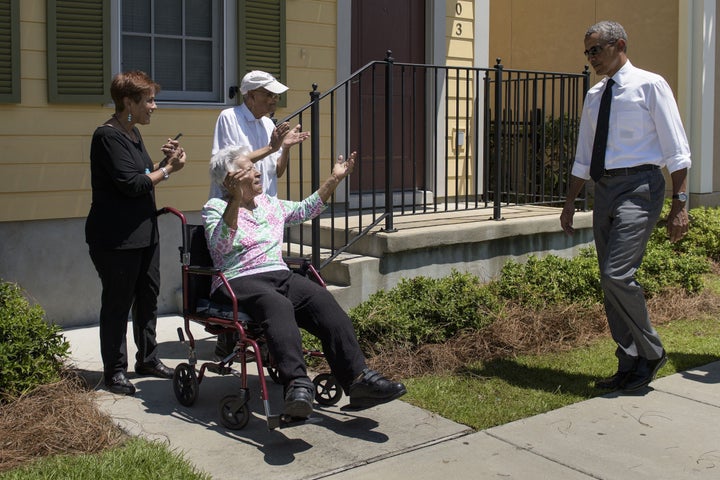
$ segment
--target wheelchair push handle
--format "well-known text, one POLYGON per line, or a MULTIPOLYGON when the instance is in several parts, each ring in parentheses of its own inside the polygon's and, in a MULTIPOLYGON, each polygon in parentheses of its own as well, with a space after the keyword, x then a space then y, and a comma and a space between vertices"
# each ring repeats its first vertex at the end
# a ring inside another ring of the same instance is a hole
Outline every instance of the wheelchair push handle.
POLYGON ((157 210, 156 214, 158 217, 165 214, 170 213, 174 215, 179 218, 181 222, 182 240, 182 245, 178 247, 180 254, 180 262, 185 264, 187 255, 187 245, 189 244, 189 240, 187 237, 187 229, 184 227, 187 225, 187 221, 185 215, 179 210, 173 207, 166 206, 157 210))

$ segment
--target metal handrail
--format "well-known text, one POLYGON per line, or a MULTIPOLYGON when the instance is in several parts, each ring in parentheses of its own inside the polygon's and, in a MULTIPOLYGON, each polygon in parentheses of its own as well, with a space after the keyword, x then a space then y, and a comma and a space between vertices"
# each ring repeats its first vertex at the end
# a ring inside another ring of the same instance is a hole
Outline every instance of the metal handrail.
MULTIPOLYGON (((384 232, 395 232, 394 216, 492 207, 494 220, 502 220, 502 207, 509 205, 559 205, 564 203, 584 96, 589 87, 589 68, 578 74, 540 71, 505 69, 498 58, 494 67, 488 68, 420 64, 395 62, 389 50, 384 60, 370 62, 324 92, 319 92, 317 84, 311 85, 310 101, 281 120, 302 123, 310 115, 310 155, 302 144, 294 150, 284 178, 286 198, 299 200, 319 187, 321 174, 340 152, 358 151, 357 170, 334 195, 323 218, 330 220, 331 232, 321 232, 321 217, 311 222, 309 242, 302 227, 290 228, 286 237, 288 255, 294 245, 303 257, 309 243, 312 264, 320 270, 384 220, 384 232), (323 248, 331 252, 322 262, 320 253, 323 248), (336 227, 343 220, 344 228, 336 227)), ((586 210, 588 202, 583 194, 578 200, 578 207, 586 210)))

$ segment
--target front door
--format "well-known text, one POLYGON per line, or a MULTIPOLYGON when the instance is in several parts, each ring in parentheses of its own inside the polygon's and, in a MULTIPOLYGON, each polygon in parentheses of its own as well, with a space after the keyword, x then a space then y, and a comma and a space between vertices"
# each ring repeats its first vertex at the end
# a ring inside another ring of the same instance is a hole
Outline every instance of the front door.
MULTIPOLYGON (((352 39, 351 66, 353 73, 370 62, 385 59, 387 50, 391 51, 395 63, 425 64, 425 2, 416 0, 352 0, 352 39)), ((425 178, 425 133, 425 98, 425 71, 395 66, 393 78, 393 126, 392 191, 410 191, 424 188, 425 178)), ((351 145, 357 146, 361 159, 350 186, 352 192, 385 191, 385 131, 385 91, 386 65, 376 65, 375 71, 366 73, 353 85, 351 99, 352 118, 351 145)))

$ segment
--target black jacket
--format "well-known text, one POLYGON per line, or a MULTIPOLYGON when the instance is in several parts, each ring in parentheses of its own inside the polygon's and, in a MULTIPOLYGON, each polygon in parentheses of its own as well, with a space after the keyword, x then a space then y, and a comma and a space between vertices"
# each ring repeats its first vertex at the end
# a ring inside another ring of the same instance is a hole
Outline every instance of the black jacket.
POLYGON ((118 249, 143 248, 158 242, 158 231, 153 181, 145 174, 153 170, 153 164, 136 127, 137 143, 133 142, 119 130, 110 126, 104 125, 97 128, 93 135, 90 152, 91 170, 92 202, 85 226, 86 240, 91 248, 118 249))

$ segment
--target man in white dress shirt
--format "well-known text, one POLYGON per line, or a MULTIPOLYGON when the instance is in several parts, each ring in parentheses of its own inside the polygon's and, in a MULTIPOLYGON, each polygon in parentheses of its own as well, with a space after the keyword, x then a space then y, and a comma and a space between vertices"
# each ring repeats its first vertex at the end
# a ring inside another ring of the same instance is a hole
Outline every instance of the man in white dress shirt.
MULTIPOLYGON (((279 95, 287 91, 288 87, 276 80, 273 76, 266 72, 255 70, 246 74, 242 80, 240 90, 243 100, 242 104, 222 111, 217 120, 213 140, 212 155, 229 146, 247 147, 250 152, 248 156, 262 174, 263 192, 269 195, 277 197, 277 179, 283 175, 287 167, 290 147, 309 138, 309 132, 300 132, 300 124, 291 130, 287 121, 276 126, 269 116, 275 112, 279 95)), ((221 197, 223 193, 218 186, 211 184, 210 197, 221 197)))
POLYGON ((627 57, 628 36, 621 24, 604 20, 590 27, 584 38, 585 54, 597 74, 606 76, 587 92, 581 118, 576 155, 571 174, 568 196, 560 218, 562 228, 569 234, 573 233, 574 201, 589 177, 594 179, 593 232, 600 270, 605 309, 611 333, 617 345, 618 368, 615 374, 596 382, 597 389, 636 391, 648 385, 668 359, 660 338, 650 322, 642 288, 634 277, 641 263, 649 237, 661 213, 665 194, 665 179, 660 168, 666 167, 672 181, 672 204, 667 223, 667 230, 671 243, 680 240, 688 230, 686 179, 691 163, 689 146, 672 91, 666 81, 659 75, 634 67, 627 57), (604 110, 609 106, 609 120, 600 121, 601 102, 605 89, 609 89, 604 110))

